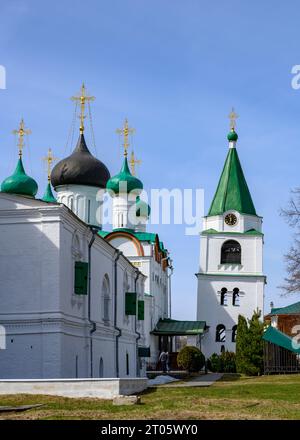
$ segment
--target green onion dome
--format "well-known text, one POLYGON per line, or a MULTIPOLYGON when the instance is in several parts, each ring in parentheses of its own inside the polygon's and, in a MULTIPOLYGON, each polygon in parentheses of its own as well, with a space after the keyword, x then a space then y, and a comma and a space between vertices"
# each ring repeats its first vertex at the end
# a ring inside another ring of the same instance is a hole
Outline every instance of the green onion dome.
POLYGON ((235 141, 235 143, 238 139, 238 135, 234 130, 233 128, 228 134, 227 137, 228 141, 235 141))
POLYGON ((141 200, 139 196, 137 196, 136 203, 136 213, 137 217, 149 217, 151 212, 151 208, 150 207, 145 201, 141 200))
POLYGON ((44 195, 42 199, 44 202, 51 203, 56 203, 57 201, 53 194, 50 182, 48 182, 44 195))
POLYGON ((128 164, 127 157, 125 157, 122 167, 119 173, 109 179, 105 187, 112 196, 123 192, 139 194, 143 190, 143 185, 141 181, 137 178, 131 174, 128 164))
POLYGON ((35 180, 26 174, 23 165, 22 160, 23 159, 19 158, 16 168, 13 174, 2 182, 1 189, 2 192, 7 193, 18 194, 33 197, 35 196, 38 190, 38 186, 35 180))

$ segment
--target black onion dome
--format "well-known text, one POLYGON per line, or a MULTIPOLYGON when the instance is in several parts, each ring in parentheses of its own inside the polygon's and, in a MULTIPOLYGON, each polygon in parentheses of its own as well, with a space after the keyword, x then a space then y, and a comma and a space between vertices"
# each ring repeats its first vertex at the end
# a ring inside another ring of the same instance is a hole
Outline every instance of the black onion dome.
POLYGON ((105 188, 106 184, 110 177, 110 174, 106 166, 99 160, 92 155, 87 147, 85 140, 84 135, 80 134, 76 147, 71 155, 57 163, 51 173, 51 182, 54 188, 60 185, 76 184, 81 185, 93 186, 101 188, 105 188))

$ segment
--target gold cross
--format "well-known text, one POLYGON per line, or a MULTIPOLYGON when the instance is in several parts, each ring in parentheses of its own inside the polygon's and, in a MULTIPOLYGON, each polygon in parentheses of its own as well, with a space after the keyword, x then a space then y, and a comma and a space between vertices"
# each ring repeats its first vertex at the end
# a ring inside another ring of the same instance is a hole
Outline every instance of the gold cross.
POLYGON ((233 132, 235 130, 236 124, 236 120, 239 116, 239 115, 235 113, 233 106, 232 109, 229 115, 228 116, 230 120, 230 128, 233 132))
POLYGON ((135 133, 135 129, 133 128, 129 128, 127 119, 125 119, 124 126, 122 129, 117 129, 116 132, 117 134, 122 135, 123 135, 124 139, 123 147, 124 149, 124 156, 127 157, 128 153, 127 151, 129 146, 128 138, 129 134, 131 134, 135 133))
POLYGON ((88 96, 86 93, 86 89, 84 84, 83 82, 81 89, 80 94, 76 96, 71 96, 71 100, 78 102, 80 102, 80 117, 79 115, 80 121, 80 134, 83 134, 84 130, 84 119, 86 118, 85 113, 85 106, 86 102, 92 101, 95 100, 95 96, 88 96))
POLYGON ((47 156, 43 157, 42 160, 46 162, 47 162, 47 170, 48 180, 49 182, 51 177, 51 173, 52 163, 57 160, 58 160, 57 158, 53 156, 52 149, 50 148, 49 147, 47 156))
POLYGON ((142 161, 137 159, 135 159, 134 151, 132 151, 131 154, 130 161, 129 161, 131 168, 131 172, 134 177, 135 175, 135 166, 141 164, 142 161))
POLYGON ((12 133, 18 135, 18 141, 19 157, 22 158, 22 154, 24 146, 24 136, 27 135, 31 134, 31 130, 27 129, 25 129, 25 126, 23 118, 22 117, 20 124, 19 129, 14 129, 12 133))

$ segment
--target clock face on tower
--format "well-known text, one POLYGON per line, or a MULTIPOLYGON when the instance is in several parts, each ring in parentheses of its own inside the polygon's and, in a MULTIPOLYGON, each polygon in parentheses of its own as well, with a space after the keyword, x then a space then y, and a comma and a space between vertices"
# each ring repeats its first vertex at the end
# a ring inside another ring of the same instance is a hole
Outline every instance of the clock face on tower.
POLYGON ((230 226, 232 226, 236 225, 237 221, 237 218, 235 214, 231 213, 230 213, 225 216, 225 223, 230 226))

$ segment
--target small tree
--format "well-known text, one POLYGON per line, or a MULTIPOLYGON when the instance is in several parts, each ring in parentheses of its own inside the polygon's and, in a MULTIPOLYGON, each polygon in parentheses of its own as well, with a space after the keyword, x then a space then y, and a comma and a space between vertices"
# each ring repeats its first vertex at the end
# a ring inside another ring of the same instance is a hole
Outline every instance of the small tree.
POLYGON ((238 373, 244 373, 247 367, 248 349, 248 343, 249 333, 248 328, 247 321, 245 317, 239 314, 238 321, 236 339, 236 368, 238 373))
POLYGON ((244 317, 240 315, 238 321, 236 344, 236 364, 237 372, 249 375, 257 375, 262 373, 263 369, 263 344, 262 340, 263 330, 263 324, 260 320, 260 312, 256 311, 248 322, 248 324, 244 317))
POLYGON ((194 371, 195 372, 196 372, 202 369, 205 364, 205 358, 201 351, 196 347, 192 346, 187 346, 180 350, 180 351, 177 356, 177 363, 179 367, 181 367, 190 372, 194 371))
POLYGON ((249 359, 251 366, 250 370, 252 375, 262 374, 263 370, 263 341, 262 339, 264 327, 263 321, 262 323, 260 319, 261 313, 258 311, 256 311, 249 322, 249 348, 248 346, 249 359))

